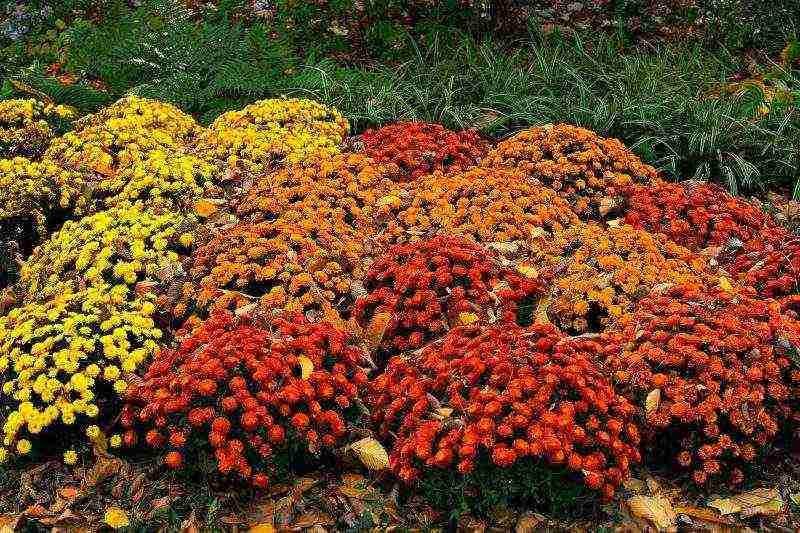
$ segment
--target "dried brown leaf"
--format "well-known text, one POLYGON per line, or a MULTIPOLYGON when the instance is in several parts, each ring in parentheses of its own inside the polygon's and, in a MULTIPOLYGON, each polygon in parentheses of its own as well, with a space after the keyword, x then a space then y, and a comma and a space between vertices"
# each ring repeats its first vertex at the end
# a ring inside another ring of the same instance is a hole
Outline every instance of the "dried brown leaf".
POLYGON ((666 530, 674 528, 677 516, 671 503, 668 499, 661 495, 648 496, 638 495, 629 499, 627 503, 633 516, 647 521, 660 530, 666 530))
POLYGON ((726 498, 722 498, 714 500, 708 503, 708 506, 717 509, 723 515, 738 513, 744 517, 756 515, 770 515, 779 513, 783 509, 784 503, 780 494, 776 488, 759 488, 726 498))

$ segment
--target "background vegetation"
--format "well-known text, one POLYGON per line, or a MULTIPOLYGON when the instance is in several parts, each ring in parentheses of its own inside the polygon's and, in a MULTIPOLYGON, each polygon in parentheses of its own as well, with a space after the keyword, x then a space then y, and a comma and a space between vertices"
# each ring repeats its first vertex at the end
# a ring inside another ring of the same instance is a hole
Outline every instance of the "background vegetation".
POLYGON ((355 131, 399 120, 423 119, 454 128, 473 127, 498 138, 526 126, 555 122, 570 122, 622 140, 670 179, 705 179, 723 182, 733 193, 762 193, 768 188, 800 192, 797 186, 800 154, 800 119, 795 106, 800 90, 796 19, 800 21, 800 3, 795 0, 766 4, 744 0, 718 0, 711 2, 654 2, 647 0, 564 2, 560 0, 518 1, 339 0, 322 2, 220 0, 211 4, 172 0, 69 0, 58 2, 6 2, 2 27, 2 97, 31 91, 89 113, 129 92, 174 103, 207 124, 222 112, 277 94, 305 96, 336 106, 352 119, 355 131))

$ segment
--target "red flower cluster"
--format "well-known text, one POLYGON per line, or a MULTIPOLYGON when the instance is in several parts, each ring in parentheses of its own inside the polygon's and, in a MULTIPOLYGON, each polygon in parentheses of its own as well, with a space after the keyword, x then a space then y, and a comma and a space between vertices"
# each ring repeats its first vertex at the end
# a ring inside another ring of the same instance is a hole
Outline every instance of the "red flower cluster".
POLYGON ((349 335, 326 324, 310 324, 299 316, 291 321, 276 320, 266 328, 236 319, 230 313, 220 312, 213 315, 190 335, 182 339, 177 350, 163 350, 155 359, 141 383, 130 388, 128 401, 121 415, 121 424, 127 428, 124 438, 126 445, 134 445, 141 430, 147 445, 166 451, 165 462, 170 468, 179 468, 186 458, 192 460, 192 445, 203 440, 213 449, 219 471, 224 474, 237 474, 260 487, 266 486, 273 468, 273 456, 285 452, 289 440, 301 439, 312 452, 335 446, 347 433, 347 421, 356 411, 354 401, 361 395, 368 378, 360 364, 366 361, 364 352, 352 344, 349 335))
POLYGON ((664 233, 673 241, 695 251, 711 246, 728 245, 732 239, 745 242, 756 236, 763 229, 771 225, 768 215, 755 206, 739 198, 731 196, 718 185, 692 182, 685 182, 681 184, 660 184, 652 186, 634 186, 625 190, 625 222, 637 228, 653 233, 664 233))
POLYGON ((653 293, 639 303, 635 313, 623 317, 616 329, 604 334, 607 362, 617 381, 623 384, 639 405, 645 405, 646 436, 652 438, 657 452, 663 452, 665 442, 678 442, 677 462, 692 469, 695 482, 700 484, 728 469, 733 483, 742 480, 740 465, 752 461, 775 436, 784 421, 793 415, 791 392, 798 377, 790 368, 790 338, 796 338, 777 301, 758 299, 751 289, 716 287, 697 288, 675 285, 653 293))
POLYGON ((478 164, 490 145, 473 130, 453 132, 440 125, 422 122, 409 122, 389 125, 376 130, 366 130, 361 137, 366 155, 382 163, 396 163, 402 172, 400 181, 410 181, 435 171, 449 172, 465 170, 478 164))
POLYGON ((518 168, 529 177, 554 190, 570 203, 575 213, 583 219, 599 220, 605 217, 606 211, 624 188, 636 184, 648 185, 660 182, 655 169, 643 163, 617 139, 603 138, 590 130, 565 124, 559 124, 552 126, 536 127, 524 131, 500 143, 490 151, 481 163, 482 167, 492 169, 507 167, 518 168))
POLYGON ((541 280, 524 276, 502 265, 497 254, 471 242, 457 237, 438 236, 426 241, 395 245, 371 265, 365 279, 364 287, 369 293, 356 300, 353 314, 361 326, 368 327, 375 317, 382 314, 389 315, 383 338, 383 348, 390 352, 400 352, 421 347, 425 343, 443 335, 449 328, 462 323, 500 319, 507 322, 516 322, 519 304, 543 294, 541 280))
POLYGON ((742 283, 755 288, 761 296, 772 298, 782 298, 800 292, 800 237, 780 228, 768 228, 757 233, 749 240, 738 247, 725 249, 719 257, 720 261, 730 273, 738 277, 742 283))
POLYGON ((367 402, 371 409, 373 421, 383 436, 397 435, 390 456, 390 466, 407 484, 420 477, 426 467, 456 469, 463 474, 472 471, 479 454, 488 454, 496 466, 507 467, 526 458, 540 459, 582 474, 586 485, 601 491, 607 499, 628 475, 630 463, 639 461, 639 431, 634 420, 635 408, 616 392, 593 361, 600 348, 596 343, 586 340, 566 340, 551 325, 536 325, 527 329, 512 325, 458 327, 417 355, 393 357, 385 372, 371 382, 367 402))

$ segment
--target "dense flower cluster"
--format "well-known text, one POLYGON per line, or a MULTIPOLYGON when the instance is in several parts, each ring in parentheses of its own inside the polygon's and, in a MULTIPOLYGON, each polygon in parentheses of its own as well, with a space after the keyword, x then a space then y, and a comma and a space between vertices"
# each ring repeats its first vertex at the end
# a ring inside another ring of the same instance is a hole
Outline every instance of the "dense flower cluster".
POLYGON ((399 352, 420 347, 424 344, 445 334, 448 329, 461 323, 499 320, 514 323, 519 319, 520 305, 532 305, 543 292, 542 281, 536 277, 528 277, 502 265, 496 254, 461 238, 440 236, 429 240, 393 246, 371 265, 365 277, 364 287, 367 293, 356 301, 353 314, 363 327, 368 327, 377 315, 389 315, 383 338, 383 348, 390 352, 399 352))
POLYGON ((66 171, 47 161, 36 162, 22 157, 15 157, 10 159, 0 159, 0 222, 17 218, 22 218, 30 221, 34 234, 29 237, 34 245, 42 240, 61 217, 61 213, 70 211, 78 198, 72 193, 74 185, 82 183, 82 176, 76 172, 66 171))
POLYGON ((14 309, 0 319, 0 420, 2 424, 2 441, 0 445, 0 462, 12 455, 27 455, 32 450, 32 443, 46 442, 46 451, 51 453, 99 437, 98 425, 110 423, 120 407, 119 397, 128 388, 124 373, 131 373, 155 352, 163 332, 154 325, 155 306, 145 298, 130 300, 120 291, 89 288, 78 292, 65 289, 43 303, 30 303, 14 309))
POLYGON ((637 184, 649 185, 659 182, 656 170, 642 162, 617 139, 603 138, 589 130, 565 124, 528 129, 500 143, 490 151, 480 164, 487 169, 510 167, 523 171, 528 178, 536 179, 544 185, 553 189, 562 197, 566 199, 581 218, 596 220, 605 218, 614 198, 618 196, 626 186, 637 184))
POLYGON ((634 417, 636 408, 615 392, 609 381, 593 361, 600 345, 584 340, 566 341, 551 325, 537 325, 528 330, 506 324, 488 327, 468 326, 454 329, 445 337, 416 355, 394 357, 384 373, 372 380, 367 401, 379 433, 386 437, 392 433, 397 436, 390 453, 390 465, 402 480, 410 482, 424 476, 426 468, 456 469, 463 474, 471 471, 479 454, 488 454, 495 465, 504 468, 528 458, 563 467, 581 476, 587 486, 601 491, 608 499, 628 475, 630 464, 639 461, 639 432, 634 417))
POLYGON ((240 110, 225 113, 215 120, 198 141, 199 150, 207 160, 220 162, 229 168, 257 173, 266 171, 281 163, 298 163, 339 153, 338 145, 343 141, 349 130, 349 124, 338 111, 310 100, 294 99, 271 99, 259 101, 240 110))
POLYGON ((44 158, 64 168, 83 174, 81 181, 62 183, 72 195, 79 198, 74 210, 77 215, 89 214, 110 207, 141 200, 150 205, 162 204, 173 208, 175 203, 188 204, 210 185, 215 168, 212 164, 189 153, 190 145, 202 130, 192 118, 171 105, 132 96, 122 99, 102 111, 79 120, 74 130, 53 141, 44 158))
POLYGON ((374 215, 376 243, 391 244, 439 234, 460 235, 480 243, 518 243, 524 249, 537 242, 548 232, 560 230, 579 221, 570 206, 553 191, 526 181, 519 172, 499 169, 474 168, 465 172, 444 176, 439 173, 424 177, 408 185, 403 195, 379 197, 379 205, 374 215))
POLYGON ((20 156, 35 158, 42 154, 59 130, 68 122, 76 118, 76 111, 70 107, 44 103, 34 99, 0 100, 0 155, 7 158, 20 156))
POLYGON ((22 269, 19 282, 20 290, 27 300, 43 301, 56 296, 66 290, 78 291, 86 287, 104 288, 127 298, 138 282, 155 280, 159 270, 178 261, 179 257, 177 252, 191 235, 192 217, 176 213, 157 214, 138 206, 116 208, 67 223, 36 250, 22 269))
POLYGON ((580 334, 588 331, 600 332, 624 314, 630 312, 637 301, 648 295, 654 286, 664 283, 678 283, 700 286, 719 277, 706 259, 670 241, 662 235, 654 235, 625 225, 605 228, 593 223, 575 225, 555 234, 553 239, 545 241, 534 253, 534 265, 551 274, 554 279, 551 288, 548 312, 550 319, 563 330, 580 334))
POLYGON ((744 284, 755 288, 761 296, 772 298, 784 298, 800 293, 800 237, 781 228, 766 228, 756 233, 749 241, 731 246, 724 247, 718 258, 727 270, 734 275, 744 284))
POLYGON ((436 171, 448 172, 463 171, 478 164, 489 148, 488 142, 484 140, 473 130, 455 132, 448 130, 440 125, 422 122, 409 122, 389 125, 376 130, 367 130, 360 137, 365 154, 382 163, 395 163, 401 170, 403 180, 413 180, 436 171))
POLYGON ((396 174, 389 166, 378 164, 372 159, 361 154, 342 154, 307 162, 302 165, 292 165, 261 177, 246 192, 237 205, 237 213, 244 220, 258 222, 278 219, 299 224, 311 218, 316 224, 329 225, 335 230, 360 227, 363 231, 369 227, 377 209, 389 198, 393 198, 400 194, 400 187, 391 180, 396 174))
POLYGON ((238 224, 217 234, 206 244, 199 245, 184 263, 185 277, 177 279, 165 286, 159 299, 160 304, 172 310, 176 318, 185 319, 192 315, 204 317, 211 311, 217 309, 235 310, 246 307, 252 311, 302 313, 314 313, 329 320, 336 321, 340 313, 348 312, 353 300, 351 293, 353 281, 363 276, 364 266, 356 236, 331 231, 324 227, 316 227, 311 219, 306 227, 279 222, 252 224, 238 224))
POLYGON ((651 438, 655 455, 673 449, 664 443, 675 443, 678 448, 673 458, 682 466, 692 469, 694 481, 700 485, 726 471, 734 484, 742 481, 741 465, 753 462, 773 440, 787 418, 797 416, 791 400, 800 374, 790 369, 790 339, 796 339, 796 331, 786 331, 791 325, 782 317, 779 302, 757 298, 751 289, 742 289, 724 282, 715 287, 669 286, 640 301, 635 313, 625 316, 613 330, 605 334, 604 340, 607 362, 615 377, 645 409, 646 435, 651 438))
POLYGON ((268 485, 274 469, 273 460, 292 445, 304 447, 313 453, 334 447, 347 435, 348 426, 358 415, 358 402, 368 378, 362 367, 367 355, 354 345, 349 335, 326 324, 310 324, 300 317, 290 321, 277 320, 267 328, 236 319, 229 312, 214 314, 190 335, 180 340, 179 348, 160 352, 147 372, 143 383, 129 389, 129 402, 122 412, 121 423, 125 428, 124 443, 132 447, 141 435, 147 445, 165 452, 164 461, 169 468, 179 468, 195 459, 198 445, 213 450, 218 470, 223 474, 237 475, 262 488, 268 485))
POLYGON ((770 224, 768 216, 757 207, 739 198, 733 197, 717 185, 703 183, 688 182, 681 184, 662 183, 648 187, 636 185, 625 190, 625 222, 637 228, 653 233, 663 233, 672 240, 694 251, 698 251, 711 246, 726 246, 733 240, 741 243, 749 240, 770 224))

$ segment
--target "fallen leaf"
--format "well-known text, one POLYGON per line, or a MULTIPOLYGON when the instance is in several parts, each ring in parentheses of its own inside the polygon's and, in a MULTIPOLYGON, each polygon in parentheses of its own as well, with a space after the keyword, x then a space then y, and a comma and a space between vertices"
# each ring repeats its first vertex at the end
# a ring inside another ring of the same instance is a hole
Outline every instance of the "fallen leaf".
POLYGON ((212 215, 217 212, 218 208, 215 204, 205 199, 201 199, 194 203, 194 211, 199 217, 206 218, 212 215))
POLYGON ((367 437, 353 443, 350 447, 361 462, 368 468, 372 470, 383 470, 389 468, 389 460, 387 451, 378 441, 371 437, 367 437))
POLYGON ((637 495, 629 499, 627 503, 631 511, 634 516, 648 521, 654 525, 658 530, 665 530, 675 527, 675 523, 677 516, 670 501, 662 495, 649 496, 637 495))
POLYGON ((653 391, 649 392, 645 400, 645 414, 648 418, 654 414, 658 409, 660 404, 661 394, 660 389, 654 389, 653 391))
POLYGON ((642 494, 645 492, 646 488, 645 482, 641 480, 636 478, 631 477, 623 481, 623 486, 625 489, 637 494, 642 494))
POLYGON ((765 515, 770 515, 778 513, 782 510, 784 503, 779 492, 774 488, 759 488, 726 498, 722 498, 714 500, 708 503, 708 506, 719 510, 721 515, 725 515, 739 513, 744 517, 756 515, 760 514, 765 515))
POLYGON ((699 520, 716 524, 730 526, 735 525, 732 521, 722 517, 717 511, 709 509, 704 509, 693 507, 675 507, 675 513, 686 515, 699 520))
POLYGON ((387 313, 377 313, 368 324, 365 334, 365 341, 368 351, 372 352, 381 344, 387 328, 391 320, 391 314, 387 313))
POLYGON ((727 277, 723 276, 722 275, 719 279, 719 285, 722 290, 726 292, 733 292, 734 288, 730 281, 727 277))
POLYGON ((275 533, 275 527, 271 524, 257 524, 247 530, 251 533, 275 533))
POLYGON ((534 322, 537 324, 550 324, 548 313, 549 306, 552 302, 552 299, 550 295, 547 295, 539 300, 534 315, 534 322))
POLYGON ((458 316, 457 325, 464 326, 471 325, 478 321, 479 318, 477 314, 473 313, 465 312, 461 312, 458 316))
POLYGON ((301 368, 301 379, 306 380, 309 378, 314 369, 314 365, 312 361, 308 357, 304 356, 300 356, 296 358, 301 368))
POLYGON ((541 525, 544 521, 544 516, 530 512, 524 512, 519 518, 514 529, 515 533, 531 533, 535 531, 539 531, 541 529, 541 525))

